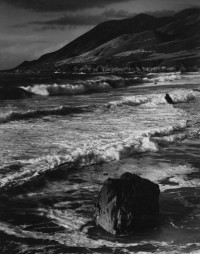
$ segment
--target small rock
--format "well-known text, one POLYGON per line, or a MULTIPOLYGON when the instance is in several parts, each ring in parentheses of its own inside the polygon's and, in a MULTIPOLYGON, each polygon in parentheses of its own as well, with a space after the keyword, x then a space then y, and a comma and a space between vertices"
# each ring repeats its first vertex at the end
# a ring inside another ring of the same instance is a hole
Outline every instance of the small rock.
POLYGON ((148 180, 127 172, 120 177, 120 179, 116 179, 110 178, 105 181, 98 196, 95 206, 95 219, 96 225, 98 225, 108 232, 115 235, 121 235, 126 234, 136 228, 145 228, 157 225, 159 213, 159 197, 160 191, 158 185, 148 180))
POLYGON ((168 104, 174 104, 174 102, 168 93, 167 95, 166 93, 165 100, 166 100, 168 104))

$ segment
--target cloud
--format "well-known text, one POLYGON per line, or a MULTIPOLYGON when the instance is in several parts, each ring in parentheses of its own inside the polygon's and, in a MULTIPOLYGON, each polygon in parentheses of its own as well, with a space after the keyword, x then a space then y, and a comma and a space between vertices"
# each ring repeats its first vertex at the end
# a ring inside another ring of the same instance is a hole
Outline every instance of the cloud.
POLYGON ((48 41, 44 40, 40 40, 30 41, 29 38, 24 37, 24 40, 22 36, 21 39, 8 41, 4 39, 0 39, 0 70, 3 70, 15 67, 21 63, 25 60, 32 60, 36 59, 42 55, 59 49, 66 45, 69 41, 67 40, 61 43, 54 43, 52 46, 48 41))
POLYGON ((7 46, 4 42, 0 42, 0 60, 1 58, 0 65, 0 69, 5 69, 14 67, 26 59, 28 59, 28 60, 33 58, 32 56, 37 50, 37 46, 36 44, 32 44, 28 46, 27 45, 16 43, 18 44, 7 43, 7 46))
MULTIPOLYGON (((34 26, 36 31, 41 31, 53 29, 57 29, 64 30, 66 26, 67 27, 70 27, 93 26, 105 21, 116 19, 120 19, 132 17, 138 14, 139 13, 129 13, 128 11, 120 10, 117 11, 113 9, 110 9, 98 14, 92 14, 82 13, 80 12, 75 14, 71 13, 69 13, 60 17, 52 19, 40 21, 38 20, 12 26, 14 28, 20 28, 34 26)), ((145 13, 156 17, 160 17, 173 15, 177 12, 169 10, 161 10, 163 11, 145 12, 145 13)))
POLYGON ((111 10, 106 11, 97 15, 85 14, 75 14, 77 15, 70 14, 54 19, 43 21, 34 21, 23 24, 21 24, 13 26, 15 28, 26 27, 32 25, 40 26, 36 29, 38 30, 57 29, 59 28, 62 29, 66 26, 72 27, 77 26, 90 26, 95 25, 104 21, 106 21, 112 19, 120 19, 129 17, 130 15, 127 11, 119 10, 121 11, 116 11, 111 9, 111 10))
POLYGON ((99 7, 101 8, 109 5, 115 3, 122 3, 130 1, 131 0, 1 0, 1 2, 20 8, 32 10, 38 12, 53 12, 70 11, 74 11, 92 8, 99 7))
POLYGON ((152 11, 146 12, 147 14, 157 17, 164 17, 171 16, 177 13, 177 11, 171 10, 163 10, 159 11, 153 11, 155 12, 152 11))

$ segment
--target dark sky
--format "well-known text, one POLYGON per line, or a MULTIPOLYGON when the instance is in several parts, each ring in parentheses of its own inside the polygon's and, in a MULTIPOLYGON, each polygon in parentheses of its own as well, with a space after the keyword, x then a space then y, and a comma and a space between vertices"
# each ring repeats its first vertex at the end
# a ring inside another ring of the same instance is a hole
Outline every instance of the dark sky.
POLYGON ((4 69, 14 67, 23 61, 36 59, 43 54, 49 52, 54 51, 60 48, 87 31, 99 23, 111 19, 120 19, 133 16, 141 12, 159 16, 169 15, 176 11, 191 7, 200 6, 200 0, 0 0, 0 69, 4 69))

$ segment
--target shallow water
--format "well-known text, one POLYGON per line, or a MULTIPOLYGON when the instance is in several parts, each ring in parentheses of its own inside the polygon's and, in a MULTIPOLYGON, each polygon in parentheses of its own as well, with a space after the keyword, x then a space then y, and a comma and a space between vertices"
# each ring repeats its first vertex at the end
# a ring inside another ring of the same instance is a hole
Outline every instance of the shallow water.
POLYGON ((198 253, 200 249, 200 218, 199 214, 200 206, 199 196, 200 192, 199 150, 200 146, 199 133, 200 129, 199 122, 200 95, 198 89, 199 74, 188 74, 172 81, 155 78, 158 83, 150 82, 88 95, 45 97, 37 97, 24 100, 0 102, 1 114, 0 135, 0 185, 1 189, 0 214, 0 253, 133 253, 140 252, 151 253, 198 253), (156 228, 146 231, 137 231, 127 237, 113 237, 94 225, 93 218, 93 207, 95 199, 104 181, 109 177, 119 177, 123 172, 132 172, 149 179, 159 184, 161 189, 160 202, 160 224, 156 228), (173 105, 167 104, 164 97, 167 92, 177 104, 173 105), (73 109, 77 107, 85 110, 78 112, 73 109), (63 105, 72 111, 62 110, 63 105), (37 112, 31 116, 30 111, 37 112))

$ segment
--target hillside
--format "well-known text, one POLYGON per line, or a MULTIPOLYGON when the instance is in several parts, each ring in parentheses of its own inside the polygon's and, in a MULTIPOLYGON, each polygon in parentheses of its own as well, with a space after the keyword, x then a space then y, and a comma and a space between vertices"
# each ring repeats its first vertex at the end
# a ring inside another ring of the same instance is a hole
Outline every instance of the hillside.
POLYGON ((162 34, 156 31, 149 30, 144 32, 133 34, 129 34, 123 35, 108 42, 102 45, 91 51, 84 53, 79 56, 72 58, 70 58, 57 62, 58 65, 60 65, 68 63, 84 63, 92 61, 105 60, 109 58, 111 58, 123 52, 128 52, 135 51, 139 49, 143 49, 156 45, 170 41, 171 36, 164 36, 164 39, 162 35, 162 34))
POLYGON ((16 69, 21 70, 55 70, 65 70, 69 65, 82 64, 103 64, 120 65, 125 65, 126 62, 130 63, 139 62, 148 66, 165 64, 169 65, 187 63, 192 65, 199 64, 200 34, 200 9, 194 9, 185 10, 171 17, 158 18, 144 14, 140 14, 132 18, 108 21, 100 24, 91 30, 65 46, 59 50, 42 56, 37 60, 29 62, 25 62, 16 69))

